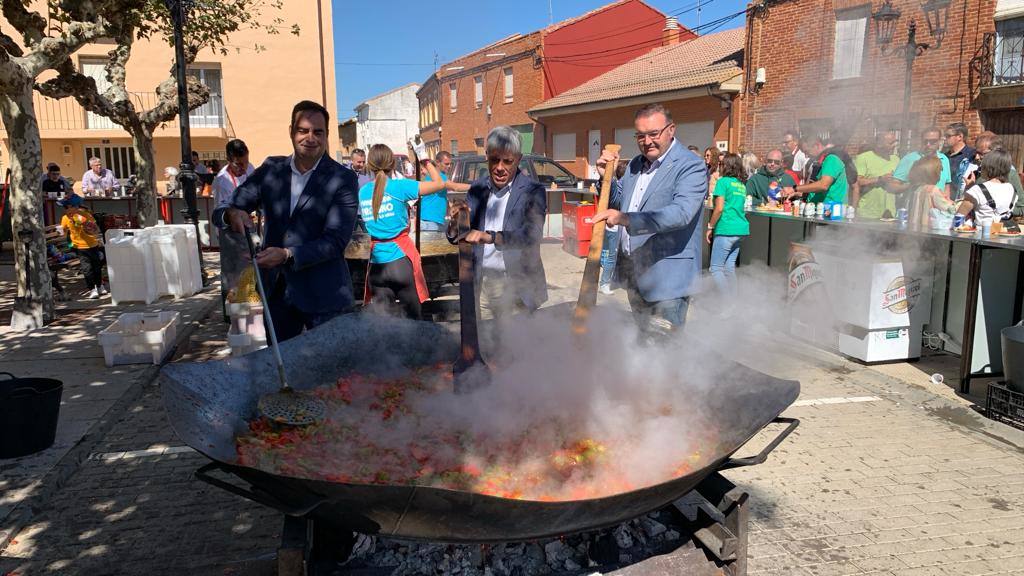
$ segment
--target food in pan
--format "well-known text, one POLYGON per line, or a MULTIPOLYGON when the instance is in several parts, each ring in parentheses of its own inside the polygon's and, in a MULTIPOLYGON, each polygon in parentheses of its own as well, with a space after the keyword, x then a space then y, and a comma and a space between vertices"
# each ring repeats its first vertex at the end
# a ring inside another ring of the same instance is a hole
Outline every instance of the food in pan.
POLYGON ((320 424, 303 428, 279 428, 262 418, 251 421, 247 432, 237 437, 238 464, 285 476, 354 484, 416 485, 451 489, 507 498, 543 501, 565 501, 604 497, 667 481, 711 464, 707 455, 719 453, 714 427, 694 416, 687 416, 694 434, 658 448, 657 461, 640 478, 628 458, 643 448, 642 427, 673 416, 672 405, 651 407, 645 421, 615 431, 614 437, 596 437, 566 409, 561 417, 514 415, 522 421, 516 432, 496 435, 494 431, 429 412, 434 402, 444 402, 452 383, 449 365, 418 370, 399 379, 351 374, 338 379, 337 383, 309 391, 328 404, 328 418, 320 424))
POLYGON ((964 225, 966 226, 961 226, 954 228, 954 231, 960 233, 975 233, 978 229, 972 225, 968 226, 964 225))

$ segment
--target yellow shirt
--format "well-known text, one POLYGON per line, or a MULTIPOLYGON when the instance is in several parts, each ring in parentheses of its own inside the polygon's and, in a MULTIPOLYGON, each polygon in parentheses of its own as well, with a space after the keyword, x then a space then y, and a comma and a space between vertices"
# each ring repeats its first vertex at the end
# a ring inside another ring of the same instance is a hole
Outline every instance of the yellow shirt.
POLYGON ((70 234, 72 245, 76 248, 85 249, 95 247, 99 245, 99 228, 92 214, 83 209, 77 208, 69 208, 61 219, 61 228, 70 234))

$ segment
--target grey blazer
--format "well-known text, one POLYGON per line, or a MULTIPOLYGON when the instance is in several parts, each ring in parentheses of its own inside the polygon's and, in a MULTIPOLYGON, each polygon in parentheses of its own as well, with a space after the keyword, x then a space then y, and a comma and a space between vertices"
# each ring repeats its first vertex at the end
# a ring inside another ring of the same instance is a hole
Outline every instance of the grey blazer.
MULTIPOLYGON (((630 225, 626 228, 631 238, 632 252, 630 260, 639 293, 647 302, 657 302, 691 295, 698 291, 701 268, 701 243, 703 239, 703 204, 708 188, 706 169, 703 160, 677 141, 663 160, 649 185, 637 212, 629 212, 630 225)), ((610 206, 623 211, 628 209, 638 177, 642 170, 645 158, 641 155, 632 159, 622 180, 621 191, 610 199, 610 206)), ((620 251, 626 248, 620 244, 620 251)))

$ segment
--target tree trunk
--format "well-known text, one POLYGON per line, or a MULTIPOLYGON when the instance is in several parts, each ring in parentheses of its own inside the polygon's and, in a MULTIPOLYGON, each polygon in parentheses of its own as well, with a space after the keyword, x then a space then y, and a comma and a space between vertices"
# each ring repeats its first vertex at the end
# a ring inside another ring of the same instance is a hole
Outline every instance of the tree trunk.
POLYGON ((12 86, 6 94, 0 95, 0 113, 9 136, 12 175, 10 201, 15 251, 15 267, 17 294, 10 326, 15 330, 31 330, 40 328, 54 319, 54 304, 47 258, 41 207, 43 203, 40 188, 42 172, 40 135, 33 102, 33 83, 27 78, 19 90, 12 86), (26 239, 28 254, 28 268, 26 271, 26 239))
POLYGON ((128 129, 132 137, 133 151, 136 163, 137 173, 137 186, 135 190, 135 195, 138 205, 139 227, 146 227, 156 225, 158 216, 156 196, 156 172, 152 131, 140 123, 130 125, 128 129))

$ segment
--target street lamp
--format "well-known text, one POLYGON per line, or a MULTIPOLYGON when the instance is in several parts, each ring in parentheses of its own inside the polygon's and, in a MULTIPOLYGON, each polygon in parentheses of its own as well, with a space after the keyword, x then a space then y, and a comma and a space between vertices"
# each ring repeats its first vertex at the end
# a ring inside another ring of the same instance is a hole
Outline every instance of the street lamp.
POLYGON ((183 27, 185 23, 187 10, 192 6, 194 0, 165 0, 172 19, 175 56, 175 71, 179 109, 180 138, 182 159, 180 164, 178 176, 186 207, 182 212, 186 224, 192 224, 195 228, 201 277, 204 286, 207 280, 203 258, 199 225, 196 190, 196 176, 192 162, 187 84, 187 72, 183 38, 183 27))
MULTIPOLYGON (((914 60, 925 52, 931 46, 927 43, 918 43, 916 39, 917 24, 913 19, 909 22, 907 41, 902 47, 891 48, 896 23, 901 15, 900 11, 892 6, 890 0, 886 0, 881 8, 871 15, 876 27, 876 41, 883 55, 900 54, 905 60, 904 95, 900 126, 900 150, 905 155, 909 150, 910 113, 912 90, 912 75, 914 60)), ((950 0, 928 0, 921 6, 928 23, 929 31, 936 39, 935 48, 939 47, 945 34, 950 0)))

